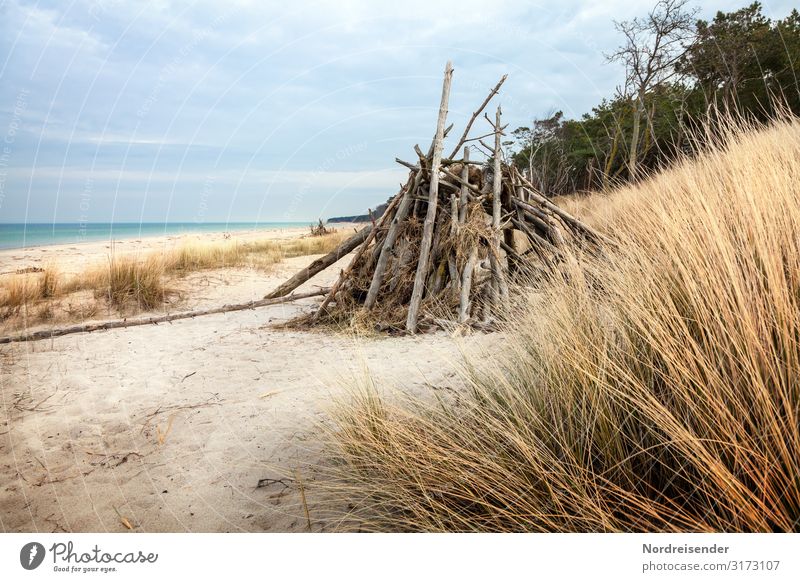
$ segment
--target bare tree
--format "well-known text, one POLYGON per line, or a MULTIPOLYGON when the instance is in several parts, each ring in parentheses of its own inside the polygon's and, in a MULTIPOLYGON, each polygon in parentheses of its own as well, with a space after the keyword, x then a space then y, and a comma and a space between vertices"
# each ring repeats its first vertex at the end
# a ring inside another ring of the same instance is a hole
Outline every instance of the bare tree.
POLYGON ((624 93, 634 99, 633 125, 629 154, 628 167, 631 178, 637 178, 639 146, 643 116, 650 117, 645 107, 645 99, 647 92, 657 85, 669 81, 677 74, 676 65, 692 39, 697 9, 687 9, 688 0, 659 0, 649 14, 644 18, 635 18, 631 21, 615 22, 615 28, 624 35, 624 43, 615 53, 606 56, 609 61, 623 63, 626 69, 626 77, 624 93))

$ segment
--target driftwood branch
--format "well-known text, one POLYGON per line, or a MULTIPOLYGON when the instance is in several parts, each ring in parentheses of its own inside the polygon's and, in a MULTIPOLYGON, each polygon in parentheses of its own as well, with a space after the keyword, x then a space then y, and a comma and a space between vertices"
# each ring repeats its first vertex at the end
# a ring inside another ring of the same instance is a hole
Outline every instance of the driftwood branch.
POLYGON ((45 330, 14 336, 0 337, 0 344, 31 341, 46 339, 72 334, 156 324, 214 314, 252 309, 267 306, 281 304, 297 300, 327 294, 331 288, 322 288, 311 292, 294 294, 284 297, 265 299, 239 304, 231 304, 216 308, 177 313, 160 316, 144 318, 115 320, 94 324, 90 324, 45 330))
POLYGON ((424 224, 418 265, 415 278, 413 291, 409 305, 406 327, 407 331, 414 333, 417 327, 418 312, 427 276, 428 262, 436 214, 438 198, 438 185, 440 165, 442 154, 444 134, 444 127, 446 119, 453 71, 452 64, 448 61, 446 65, 437 125, 436 137, 434 143, 428 206, 424 224))
POLYGON ((464 146, 464 150, 463 163, 461 188, 460 193, 458 215, 458 220, 461 225, 465 222, 468 202, 468 191, 467 186, 469 183, 469 147, 464 146))
POLYGON ((364 241, 346 269, 341 274, 312 318, 316 319, 325 310, 330 302, 335 298, 336 294, 343 283, 369 247, 370 244, 383 226, 388 217, 393 213, 395 208, 400 200, 405 197, 406 192, 412 183, 412 179, 409 178, 408 184, 394 197, 387 207, 378 224, 373 223, 371 231, 364 241))
POLYGON ((452 153, 448 157, 453 159, 461 147, 465 142, 474 123, 478 116, 480 115, 491 100, 499 91, 501 87, 507 78, 507 74, 503 76, 482 103, 477 110, 473 113, 471 118, 467 124, 463 133, 452 153))
POLYGON ((500 264, 500 235, 502 211, 502 174, 500 142, 500 129, 501 109, 499 105, 496 111, 495 138, 493 162, 494 162, 493 189, 492 230, 492 251, 489 256, 494 280, 493 290, 495 294, 495 303, 498 299, 504 304, 508 301, 509 293, 504 271, 500 264))
POLYGON ((477 245, 471 249, 471 250, 465 266, 463 270, 461 285, 459 311, 459 323, 465 323, 469 317, 470 303, 470 295, 472 284, 473 273, 477 259, 477 245))
POLYGON ((281 297, 286 295, 310 279, 317 274, 347 255, 358 247, 368 236, 372 230, 372 224, 359 231, 350 238, 343 242, 335 249, 326 255, 314 261, 307 267, 296 274, 264 297, 264 299, 271 299, 281 297))

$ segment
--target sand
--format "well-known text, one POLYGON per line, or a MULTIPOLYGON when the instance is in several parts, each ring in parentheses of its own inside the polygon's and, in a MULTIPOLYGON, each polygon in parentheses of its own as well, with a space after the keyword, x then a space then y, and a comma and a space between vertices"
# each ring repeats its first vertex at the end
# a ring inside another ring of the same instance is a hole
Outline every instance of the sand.
MULTIPOLYGON (((254 310, 226 313, 158 325, 67 336, 51 340, 10 345, 0 348, 0 528, 4 531, 41 532, 146 531, 150 532, 307 531, 308 524, 300 498, 298 479, 304 484, 313 531, 337 529, 329 514, 344 511, 319 493, 320 465, 326 462, 323 425, 329 425, 331 407, 362 379, 367 368, 380 386, 424 396, 459 383, 457 370, 461 350, 480 349, 487 335, 454 340, 442 333, 410 337, 354 338, 344 334, 282 330, 270 326, 319 304, 317 298, 254 310)), ((189 308, 258 298, 316 257, 287 259, 268 274, 241 269, 193 274, 196 291, 188 301, 189 308)), ((55 249, 0 252, 3 270, 36 258, 51 258, 64 265, 96 259, 108 250, 102 244, 86 243, 55 249)), ((300 287, 304 290, 331 283, 347 258, 300 287)), ((176 241, 144 239, 128 246, 140 251, 176 241)))
MULTIPOLYGON (((108 241, 93 241, 67 244, 37 246, 20 249, 0 249, 0 275, 12 273, 30 267, 44 268, 50 264, 56 264, 62 274, 75 274, 86 268, 87 264, 105 263, 110 255, 112 244, 108 241)), ((168 250, 192 241, 207 243, 223 242, 227 234, 223 232, 203 232, 156 236, 114 241, 114 252, 118 255, 144 255, 151 252, 168 250)), ((284 240, 306 235, 309 231, 307 227, 293 227, 291 228, 230 232, 230 241, 284 240)), ((359 225, 344 223, 335 225, 338 231, 343 232, 359 227, 359 225)))

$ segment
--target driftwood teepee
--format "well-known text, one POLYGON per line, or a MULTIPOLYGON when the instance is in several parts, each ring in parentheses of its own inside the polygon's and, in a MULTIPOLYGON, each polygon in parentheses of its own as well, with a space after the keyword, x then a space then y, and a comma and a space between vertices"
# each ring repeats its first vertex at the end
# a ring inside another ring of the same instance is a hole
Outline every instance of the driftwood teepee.
POLYGON ((282 297, 325 268, 354 251, 354 255, 316 311, 303 319, 304 323, 361 319, 380 329, 413 331, 449 323, 486 327, 508 301, 511 282, 530 281, 549 272, 561 261, 566 240, 574 238, 595 246, 602 237, 551 202, 513 166, 503 162, 500 144, 503 131, 499 106, 493 121, 484 113, 491 130, 480 137, 469 137, 473 125, 505 81, 505 75, 473 114, 450 156, 443 158, 443 143, 452 126, 445 128, 453 69, 447 62, 435 137, 427 153, 415 146, 416 162, 396 161, 410 170, 407 181, 390 201, 382 216, 267 295, 267 299, 282 297), (490 157, 488 162, 470 160, 470 147, 480 148, 490 157), (493 144, 483 141, 493 137, 493 144))

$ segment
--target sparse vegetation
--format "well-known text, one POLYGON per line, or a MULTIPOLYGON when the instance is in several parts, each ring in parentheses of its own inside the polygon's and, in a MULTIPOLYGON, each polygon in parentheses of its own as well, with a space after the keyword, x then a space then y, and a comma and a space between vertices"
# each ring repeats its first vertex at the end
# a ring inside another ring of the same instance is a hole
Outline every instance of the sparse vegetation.
POLYGON ((705 153, 637 185, 580 201, 587 219, 620 244, 603 257, 576 257, 564 277, 523 295, 524 314, 510 324, 492 356, 465 364, 466 391, 453 398, 426 401, 382 398, 374 388, 364 389, 337 411, 333 440, 340 490, 355 507, 353 514, 363 529, 445 531, 800 531, 800 212, 796 186, 800 178, 800 122, 793 119, 760 131, 732 132, 705 153))
POLYGON ((126 312, 155 309, 177 296, 169 282, 196 271, 227 268, 246 268, 267 269, 286 258, 325 253, 335 247, 344 237, 336 233, 323 236, 281 240, 268 239, 244 242, 229 240, 213 243, 188 242, 171 250, 140 256, 119 254, 112 249, 107 264, 92 266, 76 276, 63 276, 54 264, 44 268, 6 275, 0 279, 0 319, 7 319, 16 315, 25 315, 21 323, 28 325, 40 321, 52 321, 57 311, 62 311, 66 319, 92 317, 97 311, 97 305, 89 306, 87 302, 105 302, 114 309, 126 312), (60 305, 62 300, 68 302, 67 306, 60 305), (88 299, 85 292, 91 292, 88 299))

